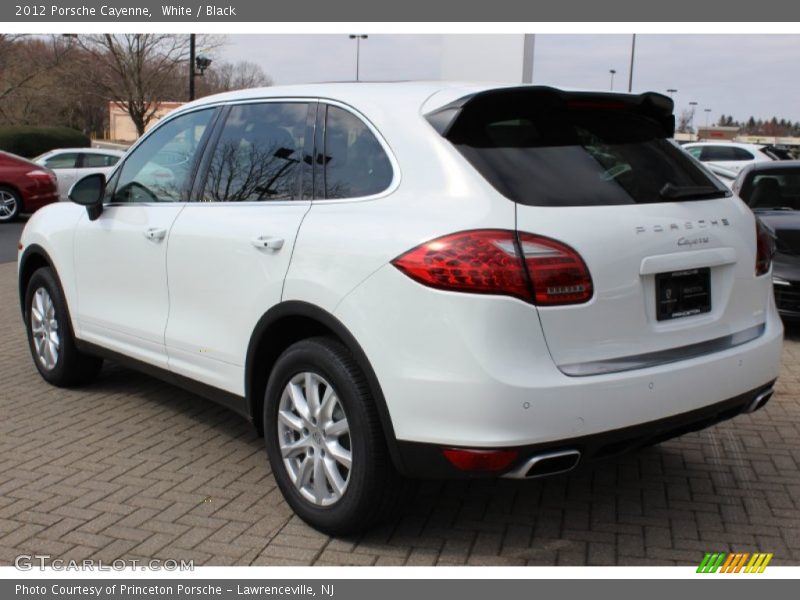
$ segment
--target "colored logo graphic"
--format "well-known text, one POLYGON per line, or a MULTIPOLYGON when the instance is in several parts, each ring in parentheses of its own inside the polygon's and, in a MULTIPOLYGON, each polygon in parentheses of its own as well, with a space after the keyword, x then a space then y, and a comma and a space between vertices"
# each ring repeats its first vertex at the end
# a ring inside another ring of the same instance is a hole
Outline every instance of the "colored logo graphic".
POLYGON ((747 553, 705 553, 704 558, 697 569, 696 573, 763 573, 769 563, 773 557, 773 553, 755 553, 751 554, 747 553))

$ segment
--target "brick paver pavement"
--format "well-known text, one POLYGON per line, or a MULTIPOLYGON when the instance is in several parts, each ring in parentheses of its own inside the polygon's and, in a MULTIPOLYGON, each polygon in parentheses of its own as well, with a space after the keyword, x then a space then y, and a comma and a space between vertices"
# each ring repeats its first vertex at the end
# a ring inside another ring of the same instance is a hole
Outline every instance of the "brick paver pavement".
POLYGON ((10 564, 18 554, 42 553, 67 560, 136 558, 193 559, 195 564, 226 565, 332 564, 337 565, 580 565, 697 564, 705 550, 774 552, 774 564, 800 564, 800 329, 789 330, 777 395, 763 411, 567 476, 528 482, 424 483, 397 520, 355 539, 332 539, 309 528, 291 514, 272 479, 260 439, 243 419, 208 401, 127 369, 108 365, 96 383, 76 391, 51 388, 38 377, 26 347, 15 288, 15 264, 0 264, 0 564, 10 564))

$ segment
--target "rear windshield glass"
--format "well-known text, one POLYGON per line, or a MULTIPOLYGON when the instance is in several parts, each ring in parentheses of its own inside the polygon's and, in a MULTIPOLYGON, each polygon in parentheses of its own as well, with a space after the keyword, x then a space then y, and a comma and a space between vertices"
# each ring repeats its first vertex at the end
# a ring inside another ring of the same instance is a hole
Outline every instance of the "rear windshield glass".
POLYGON ((625 110, 578 109, 526 110, 517 108, 512 114, 502 114, 502 109, 486 115, 461 115, 446 136, 479 172, 503 195, 521 204, 543 206, 573 206, 618 205, 698 199, 724 195, 726 189, 674 143, 664 138, 664 127, 649 117, 625 110), (686 193, 696 189, 698 194, 686 193))

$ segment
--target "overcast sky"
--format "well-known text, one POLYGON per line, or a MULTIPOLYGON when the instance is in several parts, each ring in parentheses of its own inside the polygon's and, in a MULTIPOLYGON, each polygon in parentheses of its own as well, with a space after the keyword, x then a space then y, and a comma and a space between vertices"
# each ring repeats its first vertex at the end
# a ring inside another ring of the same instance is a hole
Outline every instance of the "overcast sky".
MULTIPOLYGON (((698 116, 706 108, 712 108, 711 120, 715 122, 722 113, 744 120, 751 115, 764 118, 776 116, 800 122, 800 35, 637 35, 633 91, 678 89, 674 96, 677 113, 691 101, 698 101, 698 116)), ((228 35, 224 46, 214 51, 214 58, 229 61, 247 60, 258 63, 278 84, 355 79, 355 43, 344 35, 228 35)), ((609 89, 611 69, 616 69, 615 90, 627 90, 631 36, 606 34, 540 35, 535 39, 534 82, 560 86, 597 89, 609 89)), ((377 80, 441 78, 441 52, 443 35, 383 35, 373 34, 361 44, 361 79, 377 80)), ((704 117, 699 116, 696 122, 701 124, 704 117)))

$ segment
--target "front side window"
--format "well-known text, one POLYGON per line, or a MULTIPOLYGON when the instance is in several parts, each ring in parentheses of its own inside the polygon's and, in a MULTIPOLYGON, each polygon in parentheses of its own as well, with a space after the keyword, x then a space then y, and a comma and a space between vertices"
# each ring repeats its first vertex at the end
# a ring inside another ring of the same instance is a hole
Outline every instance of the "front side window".
POLYGON ((204 202, 251 202, 275 200, 290 200, 299 197, 299 176, 306 133, 307 102, 266 103, 234 105, 230 110, 208 167, 205 185, 200 200, 204 202))
POLYGON ((390 161, 377 139, 363 121, 350 112, 334 106, 328 106, 325 128, 324 156, 316 162, 324 164, 324 190, 326 199, 335 199, 362 197, 377 194, 388 188, 392 180, 392 169, 390 161))
POLYGON ((120 169, 112 199, 116 203, 138 203, 179 202, 186 201, 193 167, 197 154, 215 109, 204 109, 176 117, 161 125, 155 130, 128 156, 120 169))
POLYGON ((51 169, 62 169, 75 168, 77 164, 78 153, 59 153, 45 160, 44 165, 51 169))

